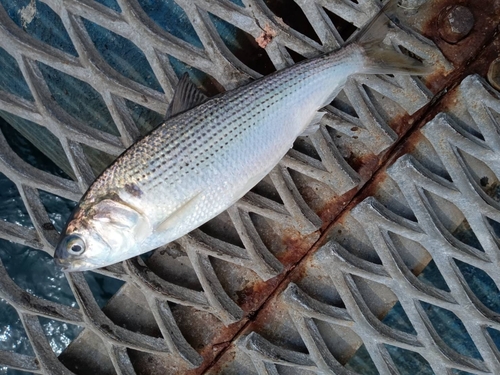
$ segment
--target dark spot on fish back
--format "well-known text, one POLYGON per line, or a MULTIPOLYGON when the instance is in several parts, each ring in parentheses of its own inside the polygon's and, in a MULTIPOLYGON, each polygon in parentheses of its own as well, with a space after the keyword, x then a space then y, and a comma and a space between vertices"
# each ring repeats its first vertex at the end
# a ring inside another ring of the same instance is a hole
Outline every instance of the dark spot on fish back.
POLYGON ((124 189, 125 187, 125 191, 135 197, 139 198, 141 197, 143 193, 142 191, 137 185, 133 184, 125 184, 124 189))

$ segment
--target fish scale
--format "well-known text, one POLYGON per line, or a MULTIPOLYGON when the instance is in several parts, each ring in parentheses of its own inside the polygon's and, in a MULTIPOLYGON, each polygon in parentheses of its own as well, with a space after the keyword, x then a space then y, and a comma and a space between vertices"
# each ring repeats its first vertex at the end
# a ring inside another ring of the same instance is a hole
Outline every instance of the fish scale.
MULTIPOLYGON (((194 107, 186 105, 183 100, 204 101, 202 97, 183 76, 167 113, 173 115, 167 121, 128 149, 92 184, 69 221, 56 250, 57 261, 71 270, 84 270, 106 265, 143 253, 177 239, 221 213, 245 194, 274 167, 292 146, 296 138, 319 118, 317 111, 332 100, 352 73, 418 73, 424 70, 411 59, 379 46, 381 30, 387 27, 381 13, 370 23, 369 28, 360 33, 359 39, 330 54, 303 62, 206 101, 194 107)), ((390 6, 397 4, 392 0, 390 6)))

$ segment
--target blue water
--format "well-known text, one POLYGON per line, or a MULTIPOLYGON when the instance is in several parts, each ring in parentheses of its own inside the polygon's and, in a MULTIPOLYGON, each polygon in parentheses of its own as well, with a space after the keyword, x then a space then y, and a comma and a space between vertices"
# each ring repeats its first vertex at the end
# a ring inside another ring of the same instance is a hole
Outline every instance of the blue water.
MULTIPOLYGON (((63 304, 77 307, 76 302, 64 275, 54 263, 52 257, 41 251, 0 239, 0 259, 10 276, 17 285, 33 295, 63 304)), ((0 298, 0 350, 10 350, 21 354, 34 355, 33 351, 16 310, 0 298)), ((32 224, 15 184, 0 173, 0 220, 31 228, 32 224)), ((68 177, 59 168, 15 131, 0 120, 0 129, 7 136, 12 149, 26 161, 36 167, 61 177, 68 177)), ((56 354, 61 353, 80 331, 81 327, 53 320, 39 318, 49 343, 56 354)), ((57 230, 61 229, 75 206, 74 202, 40 191, 40 197, 49 215, 50 220, 57 230)), ((122 284, 122 282, 87 271, 85 276, 99 305, 103 306, 122 284)), ((0 374, 18 375, 26 373, 0 366, 0 374)))
MULTIPOLYGON (((458 353, 476 359, 483 360, 462 322, 453 312, 428 303, 420 302, 420 303, 436 331, 447 345, 458 353)), ((455 261, 457 266, 471 289, 481 302, 487 307, 500 315, 500 294, 494 281, 483 271, 466 263, 455 261)), ((417 353, 392 346, 385 345, 401 375, 430 375, 434 374, 429 364, 422 356, 417 353)), ((388 326, 413 335, 417 334, 401 305, 398 301, 382 320, 388 326)), ((364 375, 378 374, 365 347, 363 345, 345 366, 364 375)), ((418 277, 422 281, 435 287, 449 292, 449 288, 435 263, 431 261, 418 277)), ((453 235, 472 246, 477 239, 468 226, 461 225, 453 235)), ((489 328, 487 332, 496 346, 500 351, 500 332, 489 328)), ((466 375, 466 372, 454 370, 453 374, 466 375)), ((497 234, 500 229, 498 223, 494 228, 497 234)))

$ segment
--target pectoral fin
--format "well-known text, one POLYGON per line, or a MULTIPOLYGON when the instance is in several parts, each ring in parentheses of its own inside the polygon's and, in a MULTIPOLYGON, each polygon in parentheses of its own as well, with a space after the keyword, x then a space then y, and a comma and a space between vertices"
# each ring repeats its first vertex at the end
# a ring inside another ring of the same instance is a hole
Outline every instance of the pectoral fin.
POLYGON ((155 233, 160 233, 165 231, 177 225, 185 219, 191 213, 199 199, 202 196, 201 193, 197 193, 191 198, 185 202, 162 222, 158 225, 156 227, 154 230, 155 233))

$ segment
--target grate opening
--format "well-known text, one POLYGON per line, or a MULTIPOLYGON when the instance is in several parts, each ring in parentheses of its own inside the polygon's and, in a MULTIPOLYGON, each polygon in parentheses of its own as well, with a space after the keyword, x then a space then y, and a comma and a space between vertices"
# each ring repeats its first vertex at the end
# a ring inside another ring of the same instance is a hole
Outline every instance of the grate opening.
POLYGON ((365 345, 363 343, 359 348, 354 355, 349 360, 345 365, 345 369, 357 372, 358 374, 369 375, 378 375, 380 374, 375 365, 365 345))
POLYGON ((4 8, 9 16, 16 25, 29 35, 38 40, 74 56, 78 55, 76 50, 60 18, 49 6, 38 0, 33 1, 29 0, 9 1, 11 0, 0 0, 0 3, 4 8))
POLYGON ((484 271, 471 265, 455 259, 454 261, 467 283, 469 287, 477 298, 489 309, 498 314, 500 314, 500 295, 499 290, 492 278, 484 271))
POLYGON ((457 315, 449 310, 425 302, 419 301, 430 322, 438 334, 448 347, 462 355, 478 359, 483 360, 480 354, 462 322, 457 315))
POLYGON ((34 99, 16 60, 8 52, 1 48, 0 49, 0 65, 2 68, 0 71, 0 92, 5 91, 29 101, 34 101, 34 99))
MULTIPOLYGON (((11 351, 21 354, 34 356, 34 352, 19 316, 15 308, 14 308, 4 300, 0 298, 0 350, 11 351)), ((0 374, 8 372, 2 372, 2 366, 0 366, 0 374)), ((17 370, 9 370, 13 372, 17 370)))
POLYGON ((295 1, 287 0, 264 0, 267 7, 276 15, 278 22, 282 22, 289 26, 293 29, 320 44, 322 43, 300 6, 295 1))
POLYGON ((0 205, 0 220, 25 227, 33 228, 33 224, 19 192, 15 184, 4 175, 0 173, 0 186, 2 194, 0 205))
POLYGON ((188 65, 172 56, 167 56, 173 70, 178 78, 181 78, 184 73, 189 73, 190 78, 197 87, 209 97, 214 96, 224 91, 225 91, 224 87, 214 78, 208 74, 188 65))
POLYGON ((165 121, 165 115, 151 110, 141 105, 131 101, 125 99, 125 103, 128 110, 137 128, 142 136, 146 135, 148 133, 160 125, 165 121))
POLYGON ((246 66, 262 75, 268 75, 276 70, 272 62, 264 49, 260 47, 252 36, 240 29, 218 17, 210 13, 209 12, 209 17, 216 29, 219 36, 225 45, 236 58, 246 66))
POLYGON ((6 112, 0 111, 0 129, 7 142, 14 152, 23 160, 34 167, 57 176, 62 177, 67 179, 74 178, 74 174, 63 148, 58 138, 50 131, 46 128, 12 114, 6 112))
MULTIPOLYGON (((93 128, 116 136, 120 136, 116 126, 100 93, 89 84, 42 63, 37 64, 49 89, 51 95, 50 99, 54 101, 68 114, 72 117, 93 128), (82 102, 89 104, 85 106, 78 104, 82 102)), ((63 121, 66 119, 60 118, 59 120, 63 121)))
POLYGON ((418 353, 390 345, 384 344, 385 348, 390 355, 399 372, 399 374, 404 375, 435 375, 431 367, 427 361, 418 353))
POLYGON ((343 41, 346 41, 353 34, 359 29, 351 23, 327 9, 328 8, 323 8, 327 15, 329 17, 343 41))
POLYGON ((129 79, 159 92, 164 92, 156 77, 145 55, 134 43, 119 35, 86 19, 82 19, 85 28, 95 47, 104 60, 115 70, 125 77, 129 79))

